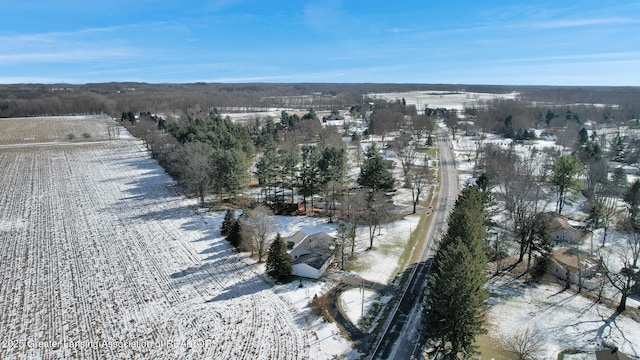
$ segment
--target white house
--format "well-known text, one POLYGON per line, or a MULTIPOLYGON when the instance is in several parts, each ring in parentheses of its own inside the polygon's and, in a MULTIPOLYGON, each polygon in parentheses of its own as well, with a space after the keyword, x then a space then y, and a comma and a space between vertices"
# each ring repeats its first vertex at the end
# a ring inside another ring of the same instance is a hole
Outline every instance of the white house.
POLYGON ((569 282, 589 290, 597 289, 601 284, 601 279, 596 277, 599 266, 598 261, 586 253, 577 249, 563 247, 556 250, 552 255, 551 261, 549 265, 548 272, 556 277, 560 281, 567 281, 569 278, 569 282))
POLYGON ((334 256, 333 245, 335 238, 323 232, 320 232, 309 235, 301 231, 299 231, 286 238, 287 245, 292 261, 292 275, 316 279, 318 279, 322 276, 333 260, 334 256))
POLYGON ((549 225, 549 233, 552 239, 556 244, 560 243, 581 244, 586 234, 584 231, 575 227, 571 225, 567 219, 557 214, 551 218, 549 225))

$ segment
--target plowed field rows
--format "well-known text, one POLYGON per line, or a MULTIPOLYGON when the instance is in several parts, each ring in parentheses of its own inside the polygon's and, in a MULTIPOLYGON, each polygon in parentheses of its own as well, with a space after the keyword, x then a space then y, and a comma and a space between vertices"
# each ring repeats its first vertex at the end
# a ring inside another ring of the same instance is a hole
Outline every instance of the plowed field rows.
MULTIPOLYGON (((109 140, 109 125, 116 125, 107 115, 96 115, 94 116, 35 117, 25 118, 0 118, 0 144, 9 144, 36 143, 58 141, 70 141, 69 134, 73 136, 73 141, 100 140, 109 140)), ((117 137, 112 134, 112 138, 117 137)))
POLYGON ((168 176, 135 140, 115 140, 72 146, 49 146, 0 148, 0 331, 2 343, 0 358, 66 358, 121 359, 142 358, 173 359, 179 358, 246 359, 299 359, 308 357, 309 337, 296 323, 294 310, 266 285, 256 267, 232 251, 217 230, 220 218, 203 217, 195 212, 195 202, 184 198, 168 176))

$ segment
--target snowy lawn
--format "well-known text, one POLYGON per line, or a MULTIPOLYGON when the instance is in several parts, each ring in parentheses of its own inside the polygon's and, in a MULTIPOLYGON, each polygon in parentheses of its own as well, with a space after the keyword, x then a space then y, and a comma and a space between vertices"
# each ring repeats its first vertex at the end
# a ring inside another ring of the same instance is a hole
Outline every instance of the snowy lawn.
POLYGON ((544 346, 539 358, 546 359, 556 359, 559 353, 566 350, 596 351, 607 345, 616 345, 622 352, 636 357, 640 356, 640 324, 624 315, 617 315, 614 310, 607 308, 571 291, 565 291, 562 286, 541 285, 527 286, 508 277, 498 277, 490 280, 488 288, 491 294, 489 301, 490 310, 488 316, 489 336, 498 339, 505 339, 526 329, 539 332, 544 338, 544 346))
POLYGON ((341 305, 350 320, 356 325, 362 319, 363 315, 368 313, 372 306, 374 301, 379 298, 379 294, 373 291, 365 289, 351 289, 342 293, 340 297, 341 305))
POLYGON ((373 245, 375 249, 367 250, 370 244, 368 227, 364 226, 358 226, 357 231, 357 248, 356 246, 357 259, 350 264, 350 270, 365 279, 383 284, 388 284, 397 275, 398 265, 398 261, 408 242, 412 231, 416 229, 421 216, 417 215, 406 216, 389 224, 383 225, 380 230, 380 232, 376 231, 373 245))

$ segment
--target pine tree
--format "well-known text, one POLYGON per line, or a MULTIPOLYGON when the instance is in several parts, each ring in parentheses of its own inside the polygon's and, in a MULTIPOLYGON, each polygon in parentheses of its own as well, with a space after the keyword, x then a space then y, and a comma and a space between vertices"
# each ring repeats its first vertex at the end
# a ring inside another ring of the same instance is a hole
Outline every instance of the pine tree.
POLYGON ((389 170, 384 160, 375 144, 373 144, 367 148, 365 154, 366 158, 361 168, 361 171, 358 179, 358 183, 363 186, 370 189, 372 192, 376 192, 377 190, 388 191, 392 190, 394 186, 394 181, 392 173, 389 170))
POLYGON ((474 344, 476 336, 485 332, 483 327, 485 308, 486 293, 483 287, 486 281, 485 270, 487 261, 485 243, 486 237, 483 195, 477 186, 469 186, 462 191, 450 216, 449 229, 441 241, 434 262, 434 270, 427 285, 428 293, 425 303, 423 326, 424 336, 435 351, 448 359, 458 359, 458 355, 468 358, 476 352, 474 344))
POLYGON ((279 233, 269 247, 266 263, 266 273, 277 280, 282 280, 290 276, 292 272, 292 265, 291 258, 287 251, 286 243, 279 233))
POLYGON ((235 221, 235 215, 233 210, 229 209, 228 209, 225 214, 220 230, 221 235, 225 236, 225 237, 229 235, 232 226, 234 221, 235 221))
POLYGON ((235 219, 234 219, 231 224, 229 228, 229 232, 226 238, 229 243, 236 248, 238 248, 242 242, 241 227, 239 220, 235 219))

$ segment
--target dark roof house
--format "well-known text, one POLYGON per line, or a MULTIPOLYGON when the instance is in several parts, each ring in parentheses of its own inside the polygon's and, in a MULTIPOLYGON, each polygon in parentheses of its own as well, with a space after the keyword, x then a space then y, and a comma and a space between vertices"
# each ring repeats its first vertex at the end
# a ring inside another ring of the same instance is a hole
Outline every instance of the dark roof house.
POLYGON ((611 348, 613 349, 608 349, 596 351, 596 359, 599 360, 633 360, 628 356, 621 352, 616 348, 611 348))
POLYGON ((308 235, 300 230, 287 238, 289 253, 292 259, 292 274, 298 276, 317 279, 321 277, 333 260, 334 254, 333 248, 334 238, 324 232, 320 232, 308 235))

